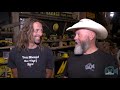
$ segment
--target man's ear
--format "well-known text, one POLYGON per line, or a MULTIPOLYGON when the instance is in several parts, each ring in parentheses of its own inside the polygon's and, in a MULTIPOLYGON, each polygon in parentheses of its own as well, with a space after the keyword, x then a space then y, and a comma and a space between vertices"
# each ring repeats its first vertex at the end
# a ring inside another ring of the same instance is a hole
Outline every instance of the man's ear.
POLYGON ((89 35, 89 39, 92 40, 94 39, 96 34, 94 32, 90 32, 89 35))

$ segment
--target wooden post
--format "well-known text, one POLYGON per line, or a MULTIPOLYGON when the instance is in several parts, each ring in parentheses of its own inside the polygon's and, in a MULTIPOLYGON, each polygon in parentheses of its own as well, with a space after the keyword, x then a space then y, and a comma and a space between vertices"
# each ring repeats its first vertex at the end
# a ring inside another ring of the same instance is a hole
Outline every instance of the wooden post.
MULTIPOLYGON (((19 22, 19 12, 12 12, 12 23, 16 23, 19 22)), ((19 26, 15 26, 17 27, 14 27, 13 31, 14 29, 14 32, 13 41, 14 43, 19 32, 19 26)))

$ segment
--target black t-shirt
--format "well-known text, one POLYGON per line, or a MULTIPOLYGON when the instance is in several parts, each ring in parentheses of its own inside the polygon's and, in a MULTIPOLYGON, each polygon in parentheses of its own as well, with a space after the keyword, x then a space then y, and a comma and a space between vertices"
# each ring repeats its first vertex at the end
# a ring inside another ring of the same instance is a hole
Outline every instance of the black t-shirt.
POLYGON ((97 50, 97 51, 91 54, 85 55, 78 55, 76 56, 74 55, 69 58, 67 64, 64 74, 64 76, 67 76, 69 78, 103 78, 118 77, 118 63, 116 59, 110 55, 99 50, 97 50))
POLYGON ((45 47, 40 48, 38 47, 34 49, 32 49, 24 50, 20 52, 15 48, 12 49, 10 53, 8 63, 8 67, 13 68, 11 69, 16 68, 17 68, 18 72, 18 78, 45 78, 45 74, 46 76, 45 72, 46 68, 49 69, 53 69, 54 67, 54 65, 53 54, 51 50, 45 47))

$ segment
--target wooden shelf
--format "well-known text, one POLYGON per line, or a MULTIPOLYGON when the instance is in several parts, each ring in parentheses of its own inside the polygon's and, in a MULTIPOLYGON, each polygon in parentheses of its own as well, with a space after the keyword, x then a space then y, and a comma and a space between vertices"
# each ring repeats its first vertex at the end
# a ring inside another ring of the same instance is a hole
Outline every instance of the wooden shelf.
POLYGON ((0 66, 8 65, 6 64, 8 63, 1 64, 0 62, 0 66))
POLYGON ((0 47, 0 49, 9 49, 10 47, 10 49, 14 47, 15 46, 7 46, 3 47, 0 47))
POLYGON ((60 40, 59 39, 57 40, 50 40, 42 41, 43 43, 46 42, 57 42, 64 41, 62 42, 67 41, 74 41, 74 39, 60 40))
MULTIPOLYGON (((71 48, 75 46, 64 46, 62 47, 50 47, 50 49, 54 50, 58 49, 71 48)), ((7 49, 15 47, 13 46, 8 46, 4 47, 0 47, 0 49, 7 49)))
POLYGON ((13 35, 13 32, 0 32, 3 36, 4 35, 8 34, 13 35))
POLYGON ((49 47, 53 50, 62 49, 69 48, 73 48, 75 46, 64 46, 62 47, 49 47))

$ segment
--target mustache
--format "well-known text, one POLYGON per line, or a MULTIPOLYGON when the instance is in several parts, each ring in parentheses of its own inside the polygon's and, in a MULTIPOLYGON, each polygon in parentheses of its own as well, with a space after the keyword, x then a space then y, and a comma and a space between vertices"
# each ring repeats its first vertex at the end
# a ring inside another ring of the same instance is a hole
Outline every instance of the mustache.
POLYGON ((39 35, 35 35, 35 37, 42 37, 39 35))

